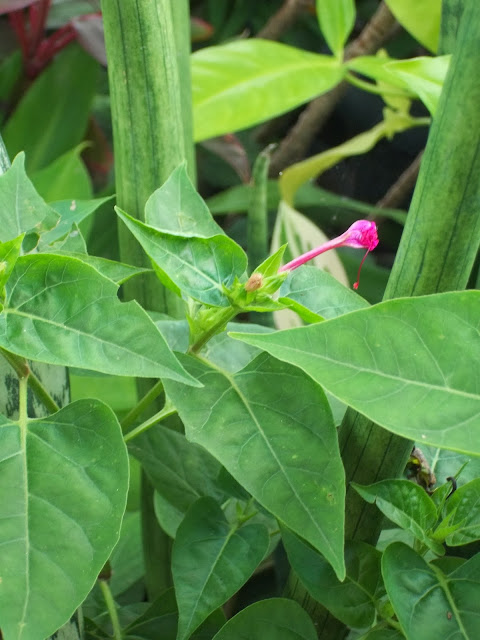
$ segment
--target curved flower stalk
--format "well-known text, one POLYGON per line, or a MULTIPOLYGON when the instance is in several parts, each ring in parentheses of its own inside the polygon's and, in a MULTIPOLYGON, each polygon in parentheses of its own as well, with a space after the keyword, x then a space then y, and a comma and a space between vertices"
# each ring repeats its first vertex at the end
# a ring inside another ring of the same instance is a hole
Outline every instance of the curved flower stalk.
POLYGON ((299 256, 280 268, 279 272, 290 271, 304 264, 319 255, 329 250, 345 246, 356 248, 365 248, 367 250, 362 260, 358 271, 357 280, 353 286, 356 290, 359 285, 360 270, 368 253, 374 249, 379 243, 376 224, 372 221, 363 220, 359 220, 354 223, 341 235, 299 256))

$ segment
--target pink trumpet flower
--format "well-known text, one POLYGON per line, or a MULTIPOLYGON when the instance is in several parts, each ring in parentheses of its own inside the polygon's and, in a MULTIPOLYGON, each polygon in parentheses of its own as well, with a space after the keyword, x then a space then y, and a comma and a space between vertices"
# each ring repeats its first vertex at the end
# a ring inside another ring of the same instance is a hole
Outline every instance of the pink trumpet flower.
POLYGON ((345 246, 356 248, 366 248, 367 250, 362 260, 358 271, 357 280, 352 287, 357 290, 359 283, 360 271, 367 255, 371 251, 379 244, 376 225, 373 221, 359 220, 354 223, 341 235, 301 255, 280 268, 278 272, 290 271, 304 264, 315 257, 329 250, 345 246))

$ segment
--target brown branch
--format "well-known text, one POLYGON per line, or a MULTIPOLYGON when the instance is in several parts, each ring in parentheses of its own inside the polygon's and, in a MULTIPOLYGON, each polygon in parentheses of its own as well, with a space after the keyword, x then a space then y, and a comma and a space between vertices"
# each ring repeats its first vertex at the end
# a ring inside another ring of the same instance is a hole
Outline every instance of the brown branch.
MULTIPOLYGON (((302 113, 298 120, 281 143, 272 158, 270 168, 270 175, 275 177, 287 166, 301 159, 305 154, 314 136, 321 128, 349 86, 347 82, 343 81, 332 90, 311 102, 302 113)), ((396 20, 383 0, 380 6, 360 34, 345 50, 345 60, 362 55, 374 54, 390 36, 396 24, 396 20)))
POLYGON ((278 11, 271 17, 261 31, 257 33, 257 37, 263 39, 276 40, 295 23, 299 14, 312 4, 311 0, 285 0, 285 1, 278 11))
POLYGON ((376 203, 376 207, 381 208, 395 208, 399 207, 413 190, 417 179, 420 167, 423 151, 418 154, 414 160, 387 191, 383 197, 376 203))

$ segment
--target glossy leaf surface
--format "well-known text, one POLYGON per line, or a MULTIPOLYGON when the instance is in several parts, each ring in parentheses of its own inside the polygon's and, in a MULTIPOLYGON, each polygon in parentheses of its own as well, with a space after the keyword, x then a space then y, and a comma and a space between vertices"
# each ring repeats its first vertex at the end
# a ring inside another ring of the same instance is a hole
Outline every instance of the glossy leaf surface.
POLYGON ((190 379, 178 362, 152 321, 136 302, 121 303, 117 296, 117 285, 110 280, 101 276, 94 268, 74 258, 44 254, 20 256, 7 283, 5 307, 0 317, 0 345, 7 350, 30 359, 48 363, 83 368, 118 375, 149 377, 171 376, 186 381, 190 379))
POLYGON ((321 389, 298 369, 262 354, 235 374, 194 358, 181 355, 180 360, 191 374, 205 386, 199 393, 182 385, 165 381, 166 392, 176 407, 185 425, 187 439, 203 446, 222 463, 235 479, 275 516, 301 535, 324 554, 339 576, 344 576, 343 549, 344 472, 339 453, 336 433, 328 403, 321 389))
POLYGON ((318 18, 321 31, 330 48, 335 55, 340 57, 343 51, 343 47, 354 25, 356 10, 354 0, 317 0, 316 5, 318 18))
POLYGON ((198 500, 189 510, 177 531, 172 554, 172 571, 179 613, 178 640, 185 640, 212 612, 223 604, 238 591, 251 575, 267 552, 269 544, 268 530, 263 526, 256 524, 247 524, 239 528, 231 527, 218 505, 212 498, 206 497, 198 500))
POLYGON ((2 568, 2 580, 0 584, 0 619, 4 637, 8 639, 36 640, 49 636, 63 624, 87 595, 117 541, 126 501, 128 482, 128 461, 119 424, 113 412, 100 401, 84 400, 71 404, 48 418, 28 421, 24 426, 2 418, 0 426, 1 462, 0 504, 2 525, 0 532, 0 564, 2 568))
POLYGON ((441 12, 441 0, 386 0, 386 3, 397 19, 418 41, 432 51, 437 52, 440 30, 441 12))
POLYGON ((402 80, 411 92, 416 94, 421 99, 432 115, 435 115, 438 103, 448 69, 451 55, 434 57, 422 57, 392 62, 387 65, 388 71, 402 80))
POLYGON ((192 73, 195 141, 199 141, 250 127, 292 109, 316 96, 329 90, 341 81, 344 72, 338 61, 329 56, 314 54, 272 41, 251 38, 237 40, 226 44, 201 49, 192 55, 192 73))
POLYGON ((249 606, 229 620, 215 636, 213 640, 228 640, 244 638, 250 640, 316 640, 317 634, 314 625, 306 612, 294 601, 281 598, 274 598, 267 600, 263 600, 249 606))
POLYGON ((478 620, 480 613, 480 553, 475 556, 447 575, 434 565, 429 564, 409 547, 401 543, 394 543, 385 550, 382 561, 382 570, 387 592, 408 640, 437 640, 441 638, 454 638, 474 640, 478 634, 478 620))
POLYGON ((311 326, 263 335, 230 335, 266 350, 276 357, 300 367, 333 394, 388 430, 416 441, 480 456, 480 395, 477 374, 480 357, 479 321, 480 315, 480 293, 476 290, 389 301, 311 326))

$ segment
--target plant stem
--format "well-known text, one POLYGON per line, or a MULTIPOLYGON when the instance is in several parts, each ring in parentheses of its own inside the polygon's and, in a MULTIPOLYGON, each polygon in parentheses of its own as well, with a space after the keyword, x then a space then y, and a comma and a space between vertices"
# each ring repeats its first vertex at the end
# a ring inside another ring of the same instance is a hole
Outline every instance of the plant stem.
POLYGON ((122 431, 128 429, 136 420, 157 398, 163 392, 163 384, 160 379, 154 386, 150 388, 137 404, 136 406, 131 409, 121 422, 122 431))
MULTIPOLYGON (((187 0, 150 0, 146 2, 126 2, 122 0, 102 0, 102 4, 112 111, 117 200, 120 207, 139 220, 144 220, 144 207, 149 196, 166 181, 173 170, 186 159, 191 178, 195 177, 192 131, 192 110, 190 102, 182 105, 182 100, 189 100, 190 80, 187 67, 190 42, 187 26, 189 6, 187 0)), ((168 536, 160 529, 153 508, 153 489, 143 474, 141 503, 145 566, 145 581, 151 601, 172 583, 169 565, 170 543, 168 536)), ((155 275, 145 275, 133 282, 125 283, 124 290, 126 299, 135 299, 146 309, 166 313, 176 318, 184 317, 184 303, 172 292, 163 287, 155 275)), ((124 226, 120 224, 119 233, 120 258, 129 264, 147 266, 148 260, 140 246, 124 226)), ((149 381, 140 380, 137 385, 141 396, 146 393, 149 381)))
POLYGON ((362 80, 349 70, 345 77, 350 84, 370 93, 381 96, 386 95, 396 96, 413 99, 414 95, 391 86, 387 88, 386 86, 380 87, 375 83, 362 80))
POLYGON ((240 309, 233 307, 228 307, 218 312, 217 319, 201 334, 189 348, 189 353, 196 354, 213 336, 217 334, 220 329, 240 312, 240 309))
POLYGON ((105 603, 112 625, 113 632, 113 636, 114 640, 122 640, 122 630, 120 624, 116 605, 113 597, 111 591, 110 587, 107 581, 100 578, 98 581, 105 603))
POLYGON ((285 0, 283 4, 276 13, 272 16, 261 30, 257 33, 257 37, 263 39, 276 40, 296 22, 297 18, 301 12, 305 11, 309 4, 309 0, 285 0))
POLYGON ((164 408, 125 435, 124 438, 125 444, 167 417, 176 413, 177 409, 167 400, 164 408))
POLYGON ((18 376, 20 380, 24 377, 28 379, 28 384, 37 397, 44 405, 50 413, 54 413, 58 411, 59 407, 35 374, 31 370, 26 360, 1 348, 0 349, 0 353, 13 369, 18 376))

